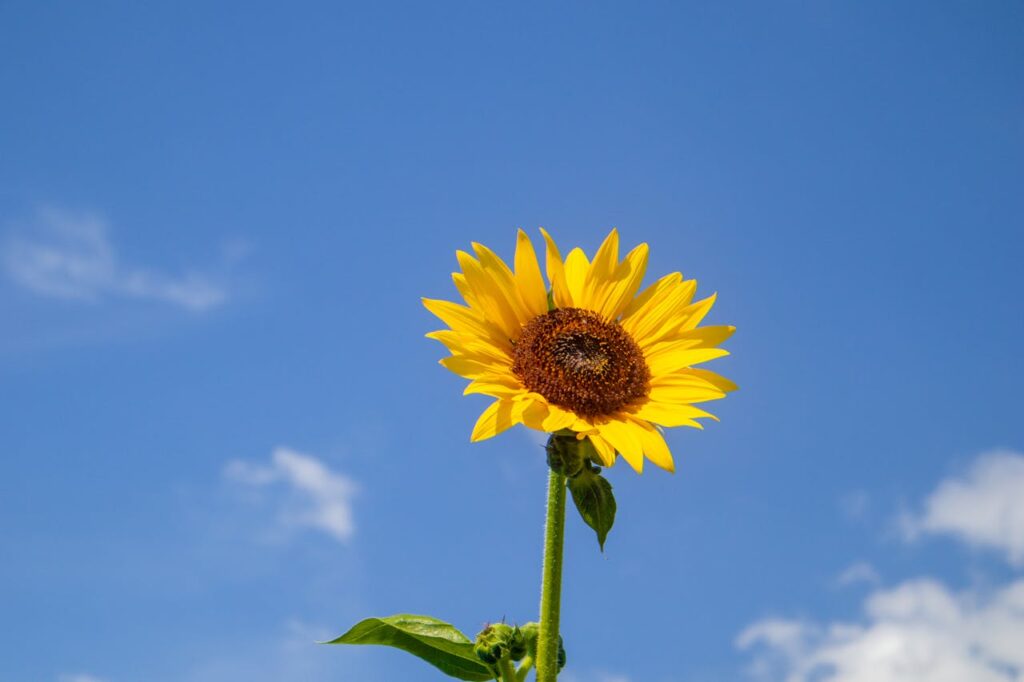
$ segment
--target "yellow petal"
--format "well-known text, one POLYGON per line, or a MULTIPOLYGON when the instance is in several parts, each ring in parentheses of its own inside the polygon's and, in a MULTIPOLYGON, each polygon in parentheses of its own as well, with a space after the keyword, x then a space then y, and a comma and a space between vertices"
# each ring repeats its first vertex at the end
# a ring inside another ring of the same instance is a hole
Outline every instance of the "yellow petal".
POLYGON ((645 456, 649 459, 656 465, 667 471, 672 472, 675 470, 673 458, 661 432, 656 428, 652 426, 649 428, 641 428, 639 432, 642 443, 645 456))
POLYGON ((674 311, 670 316, 665 318, 662 323, 654 332, 648 333, 642 342, 638 342, 641 347, 645 347, 657 342, 661 342, 681 338, 687 338, 689 334, 697 330, 698 325, 710 311, 716 300, 718 294, 713 294, 705 299, 683 306, 674 311))
POLYGON ((529 400, 522 413, 522 423, 529 427, 539 431, 545 431, 544 422, 547 418, 549 414, 549 408, 546 402, 538 400, 529 400))
POLYGON ((668 386, 652 386, 648 396, 651 400, 663 403, 678 404, 692 404, 721 399, 726 395, 713 389, 691 386, 666 385, 668 386))
POLYGON ((575 414, 554 405, 548 404, 548 416, 543 420, 542 425, 544 431, 551 433, 567 428, 575 422, 577 418, 575 414))
POLYGON ((514 405, 512 409, 512 418, 517 423, 523 423, 523 416, 526 410, 531 406, 533 401, 529 396, 528 391, 514 397, 514 405))
POLYGON ((699 327, 685 331, 678 331, 666 336, 662 341, 689 341, 689 347, 716 347, 732 336, 736 329, 734 326, 718 325, 699 327))
POLYGON ((536 316, 543 314, 547 311, 547 292, 532 243, 527 234, 520 228, 517 235, 517 243, 515 257, 515 279, 524 302, 531 313, 536 316))
POLYGON ((591 434, 587 437, 589 438, 604 466, 609 467, 615 463, 615 448, 604 438, 597 434, 591 434))
POLYGON ((712 308, 717 298, 717 293, 716 293, 700 301, 696 302, 680 311, 680 316, 685 320, 678 331, 687 331, 695 328, 704 318, 712 308))
POLYGON ((696 421, 696 418, 713 417, 709 413, 687 404, 677 404, 657 401, 652 399, 644 404, 635 414, 637 418, 667 427, 673 427, 686 426, 703 430, 703 425, 696 421))
POLYGON ((738 385, 726 378, 714 372, 708 370, 695 368, 681 369, 681 373, 689 374, 697 377, 711 384, 723 392, 730 392, 738 390, 738 385))
POLYGON ((491 372, 476 377, 473 381, 485 384, 493 384, 516 390, 525 391, 525 390, 518 378, 510 372, 491 372))
POLYGON ((690 368, 684 368, 676 372, 658 375, 652 378, 650 383, 651 387, 690 387, 698 389, 705 390, 724 395, 724 392, 717 384, 698 374, 697 371, 690 368))
POLYGON ((584 419, 577 418, 568 428, 579 433, 597 433, 596 427, 588 421, 584 419))
POLYGON ((660 298, 664 293, 680 283, 682 279, 681 273, 676 272, 664 276, 650 285, 641 293, 629 303, 623 313, 623 320, 627 319, 649 304, 653 299, 660 298))
POLYGON ((633 298, 641 285, 646 269, 649 249, 647 244, 640 244, 630 252, 618 267, 613 281, 609 282, 601 293, 602 300, 594 301, 597 310, 608 321, 615 320, 622 312, 633 298))
POLYGON ((473 361, 487 367, 494 368, 488 371, 496 373, 502 373, 511 374, 511 364, 507 357, 503 358, 469 349, 458 352, 453 352, 450 357, 455 358, 463 358, 467 360, 473 361))
POLYGON ((551 285, 554 302, 557 308, 564 308, 573 307, 573 300, 567 286, 564 269, 564 264, 554 240, 544 228, 539 228, 546 242, 546 268, 549 281, 551 285))
POLYGON ((463 377, 473 379, 485 374, 495 373, 504 370, 501 366, 458 355, 455 355, 440 359, 439 363, 451 371, 463 377))
POLYGON ((687 348, 687 342, 670 342, 656 345, 644 354, 649 369, 653 377, 671 373, 677 370, 729 355, 728 350, 717 348, 687 348))
POLYGON ((456 254, 466 282, 469 287, 476 302, 475 308, 487 319, 499 326, 508 338, 517 338, 521 328, 521 323, 513 303, 509 299, 505 290, 495 281, 490 272, 486 272, 481 264, 466 252, 459 250, 456 254))
POLYGON ((482 264, 504 274, 510 279, 514 277, 512 270, 507 265, 504 261, 487 246, 477 242, 472 242, 472 246, 482 264))
POLYGON ((585 305, 586 298, 584 292, 585 281, 590 264, 584 251, 577 247, 568 254, 564 266, 566 282, 571 298, 577 306, 585 305))
POLYGON ((525 392, 524 388, 520 386, 509 386, 503 383, 488 381, 482 379, 478 377, 465 387, 463 395, 479 394, 492 396, 498 398, 514 398, 525 392))
POLYGON ((484 245, 474 242, 472 245, 484 269, 494 280, 504 294, 505 298, 512 305, 520 324, 525 324, 535 317, 518 290, 514 274, 501 258, 484 245))
POLYGON ((602 285, 612 279, 618 264, 618 258, 619 236, 617 231, 614 227, 606 237, 596 253, 587 273, 586 282, 586 289, 590 292, 594 291, 602 285))
POLYGON ((494 402, 483 412, 476 423, 471 436, 471 441, 476 442, 490 438, 508 429, 516 423, 512 417, 513 401, 502 399, 494 402))
POLYGON ((643 445, 637 429, 643 429, 635 423, 614 419, 598 426, 600 436, 608 441, 623 457, 637 473, 641 473, 643 468, 643 445))
POLYGON ((467 304, 472 308, 480 308, 474 292, 467 282, 465 276, 460 272, 451 274, 453 282, 467 304))
POLYGON ((509 354, 483 339, 473 336, 467 336, 449 329, 430 332, 424 336, 440 342, 445 345, 448 350, 454 354, 459 354, 472 357, 479 356, 483 359, 501 364, 512 362, 509 354))
POLYGON ((622 323, 624 327, 641 347, 649 345, 665 334, 677 329, 679 319, 678 312, 688 304, 696 290, 696 281, 686 280, 667 288, 622 323))
POLYGON ((511 343, 507 336, 493 324, 482 318, 471 309, 448 301, 424 298, 422 301, 425 307, 444 322, 453 330, 461 333, 486 339, 499 348, 511 352, 511 343))

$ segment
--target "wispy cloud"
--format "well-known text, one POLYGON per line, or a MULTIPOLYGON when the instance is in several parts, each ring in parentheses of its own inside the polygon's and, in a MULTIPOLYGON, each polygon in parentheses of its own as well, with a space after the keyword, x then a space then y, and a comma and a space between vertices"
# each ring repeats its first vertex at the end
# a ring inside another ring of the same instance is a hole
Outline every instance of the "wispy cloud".
POLYGON ((4 271, 18 285, 39 295, 63 299, 95 302, 114 297, 160 301, 195 311, 207 310, 225 303, 229 297, 226 288, 207 275, 190 271, 173 277, 153 269, 122 263, 109 236, 109 224, 100 216, 84 213, 73 213, 49 207, 38 211, 34 221, 24 226, 8 238, 0 254, 4 271))
POLYGON ((863 521, 867 515, 870 507, 870 497, 866 491, 862 490, 856 490, 850 492, 842 497, 839 502, 840 509, 845 517, 849 520, 855 522, 863 521))
POLYGON ((1002 551, 1014 566, 1024 566, 1024 454, 1006 451, 998 451, 979 456, 963 476, 947 478, 927 498, 920 513, 905 516, 901 524, 907 538, 914 538, 924 533, 949 534, 972 545, 991 548, 1002 551))
POLYGON ((107 682, 103 679, 86 673, 76 673, 74 674, 63 674, 58 677, 58 682, 107 682))
POLYGON ((285 527, 312 527, 327 533, 338 541, 348 542, 356 531, 351 502, 358 489, 357 484, 347 476, 331 470, 317 458, 285 447, 275 448, 268 465, 236 460, 229 461, 224 470, 225 477, 234 483, 254 488, 283 487, 287 496, 276 502, 278 521, 285 527))
POLYGON ((355 651, 341 658, 335 649, 315 643, 337 635, 334 629, 292 619, 285 625, 285 632, 271 636, 263 635, 226 647, 209 659, 187 662, 189 667, 183 674, 174 678, 186 682, 286 682, 290 681, 315 682, 333 682, 337 680, 357 680, 373 678, 372 663, 355 651))
POLYGON ((560 674, 560 679, 564 679, 565 682, 579 682, 583 679, 594 682, 631 682, 631 678, 627 676, 602 670, 590 670, 584 675, 578 675, 568 670, 564 673, 560 674))
MULTIPOLYGON (((755 622, 738 635, 736 646, 754 652, 752 676, 776 682, 1020 682, 1024 677, 1024 578, 986 589, 954 590, 936 578, 924 576, 888 588, 874 587, 864 603, 862 618, 852 621, 816 622, 812 620, 768 618, 755 622)), ((1024 553, 1024 456, 1009 451, 980 455, 963 476, 946 479, 925 500, 922 513, 903 519, 909 537, 924 533, 947 533, 969 544, 1000 548, 1012 564, 1021 565, 1024 553)), ((838 583, 878 582, 878 575, 870 565, 862 562, 850 566, 838 579, 838 583)))
POLYGON ((835 582, 837 586, 842 587, 848 586, 860 583, 876 584, 880 581, 880 577, 877 571, 870 563, 863 561, 858 561, 849 566, 840 573, 836 578, 835 582))

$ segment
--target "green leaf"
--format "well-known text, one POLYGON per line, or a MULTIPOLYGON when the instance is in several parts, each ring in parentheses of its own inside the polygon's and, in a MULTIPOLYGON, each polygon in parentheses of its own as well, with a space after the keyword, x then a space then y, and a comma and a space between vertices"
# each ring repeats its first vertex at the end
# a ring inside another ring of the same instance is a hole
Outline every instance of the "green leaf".
POLYGON ((610 483, 602 476, 597 468, 588 465, 583 467, 579 474, 568 479, 568 486, 577 509, 586 524, 595 530, 602 553, 606 538, 613 525, 616 511, 616 504, 610 483))
POLYGON ((472 682, 482 682, 495 679, 494 674, 475 655, 472 642, 454 626, 429 616, 401 614, 388 617, 365 619, 337 638, 325 643, 332 644, 363 644, 392 646, 412 654, 431 664, 451 677, 472 682))

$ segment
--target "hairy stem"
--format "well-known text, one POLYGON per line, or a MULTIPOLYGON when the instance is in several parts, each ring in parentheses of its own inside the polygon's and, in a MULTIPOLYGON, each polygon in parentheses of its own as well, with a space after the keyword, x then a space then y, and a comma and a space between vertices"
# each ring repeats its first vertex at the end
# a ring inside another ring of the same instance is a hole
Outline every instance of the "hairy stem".
POLYGON ((533 658, 527 655, 521 662, 515 677, 516 682, 525 682, 529 672, 533 666, 533 658))
POLYGON ((566 477, 552 469, 549 473, 540 612, 540 624, 537 645, 537 682, 556 682, 558 669, 560 603, 566 499, 566 477))
POLYGON ((507 658, 502 658, 499 663, 499 667, 501 674, 501 682, 517 682, 516 672, 513 663, 507 658))

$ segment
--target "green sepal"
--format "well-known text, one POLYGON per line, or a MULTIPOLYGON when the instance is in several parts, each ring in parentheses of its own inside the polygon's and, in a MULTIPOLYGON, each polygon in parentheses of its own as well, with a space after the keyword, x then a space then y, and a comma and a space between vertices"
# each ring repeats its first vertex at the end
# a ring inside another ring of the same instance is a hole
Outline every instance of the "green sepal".
POLYGON ((577 440, 575 432, 564 430, 555 433, 550 436, 545 447, 548 466, 556 472, 569 477, 575 476, 584 465, 585 457, 585 444, 589 444, 589 439, 577 440))
POLYGON ((587 461, 577 475, 568 479, 568 486, 577 509, 586 524, 595 531, 602 553, 606 538, 613 525, 617 507, 612 491, 612 486, 600 473, 600 469, 587 461))
POLYGON ((495 679, 495 675, 475 654, 474 645, 463 633, 450 624, 428 616, 401 614, 382 618, 368 618, 357 624, 340 637, 325 643, 330 644, 381 645, 394 647, 412 654, 429 663, 451 677, 470 682, 483 682, 495 679))
POLYGON ((488 624, 476 637, 474 649, 477 657, 487 665, 495 665, 502 659, 507 657, 513 662, 521 660, 527 652, 524 636, 519 627, 501 623, 488 624))

